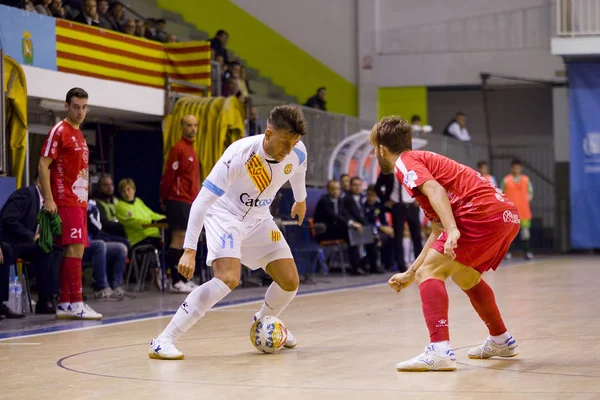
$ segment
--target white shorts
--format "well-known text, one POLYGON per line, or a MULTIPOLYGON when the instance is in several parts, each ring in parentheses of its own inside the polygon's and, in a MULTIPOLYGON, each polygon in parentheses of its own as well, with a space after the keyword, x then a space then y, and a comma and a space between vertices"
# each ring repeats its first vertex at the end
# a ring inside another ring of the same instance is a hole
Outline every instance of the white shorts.
POLYGON ((235 258, 240 259, 242 264, 254 270, 266 267, 268 263, 280 259, 293 258, 290 248, 278 227, 271 218, 259 221, 252 220, 246 221, 241 221, 229 214, 210 212, 206 214, 204 226, 206 231, 206 235, 208 252, 206 262, 210 267, 213 261, 220 258, 235 258))

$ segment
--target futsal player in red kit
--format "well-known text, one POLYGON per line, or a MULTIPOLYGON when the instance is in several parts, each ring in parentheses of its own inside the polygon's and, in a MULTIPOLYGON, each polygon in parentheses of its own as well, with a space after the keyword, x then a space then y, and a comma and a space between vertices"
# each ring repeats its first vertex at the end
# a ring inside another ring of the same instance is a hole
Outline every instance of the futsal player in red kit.
POLYGON ((61 261, 59 278, 60 286, 59 303, 56 310, 56 319, 101 319, 103 315, 96 312, 83 302, 82 291, 82 259, 84 250, 88 245, 87 214, 88 192, 88 168, 89 150, 85 139, 80 129, 80 125, 85 119, 87 112, 88 93, 80 88, 72 88, 66 95, 65 108, 67 112, 67 117, 55 125, 50 131, 43 145, 38 168, 42 190, 44 212, 53 215, 57 212, 62 222, 62 235, 56 238, 55 244, 63 248, 63 256, 61 261))
POLYGON ((400 117, 392 116, 380 120, 370 132, 370 139, 383 174, 394 173, 397 179, 416 200, 431 223, 433 230, 422 251, 413 264, 406 272, 394 275, 387 283, 398 292, 409 286, 416 280, 419 284, 419 289, 424 317, 430 334, 430 343, 422 354, 396 365, 397 371, 456 371, 456 358, 449 341, 448 312, 449 306, 445 280, 450 277, 468 296, 474 308, 489 329, 489 336, 484 343, 468 352, 469 358, 484 359, 496 356, 511 357, 518 355, 517 343, 507 331, 496 303, 493 291, 481 277, 484 272, 497 269, 519 231, 520 221, 516 206, 476 171, 436 153, 412 150, 412 132, 410 124, 400 117))

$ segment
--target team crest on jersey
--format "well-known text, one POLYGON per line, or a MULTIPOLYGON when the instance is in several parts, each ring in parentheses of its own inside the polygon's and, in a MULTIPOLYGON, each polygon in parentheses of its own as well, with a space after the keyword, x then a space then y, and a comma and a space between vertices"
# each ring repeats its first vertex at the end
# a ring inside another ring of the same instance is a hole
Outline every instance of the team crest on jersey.
POLYGON ((284 173, 286 174, 290 174, 292 170, 292 164, 289 164, 285 165, 284 169, 284 173))
POLYGON ((271 181, 271 178, 263 163, 258 155, 254 154, 248 161, 246 164, 248 174, 258 190, 260 192, 264 191, 269 185, 271 181))
POLYGON ((271 239, 273 242, 277 242, 281 240, 282 239, 282 235, 280 231, 276 230, 272 230, 270 231, 271 235, 271 239))

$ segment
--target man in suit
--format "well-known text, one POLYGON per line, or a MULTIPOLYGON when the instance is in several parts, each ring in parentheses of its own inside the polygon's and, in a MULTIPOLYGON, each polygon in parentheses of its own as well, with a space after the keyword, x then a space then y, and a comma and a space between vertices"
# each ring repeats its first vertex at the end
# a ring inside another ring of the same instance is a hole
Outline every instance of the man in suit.
POLYGON ((392 222, 394 233, 396 262, 400 272, 406 271, 407 267, 404 260, 403 238, 404 226, 406 220, 408 223, 411 237, 413 244, 415 257, 418 257, 422 249, 421 229, 419 217, 419 206, 411 196, 406 191, 395 178, 394 174, 387 174, 380 173, 375 186, 379 198, 392 215, 392 222))
POLYGON ((9 267, 19 258, 29 262, 33 265, 35 271, 38 294, 38 301, 36 305, 36 314, 55 314, 54 296, 57 292, 57 279, 61 256, 61 251, 53 251, 45 254, 38 245, 39 234, 37 219, 38 211, 43 207, 43 202, 39 187, 39 181, 36 177, 36 185, 24 187, 12 193, 0 211, 0 239, 3 256, 0 265, 0 302, 8 300, 9 267))
POLYGON ((389 271, 393 270, 393 265, 394 231, 387 221, 385 213, 385 208, 377 196, 375 185, 370 185, 367 189, 366 199, 363 205, 363 209, 366 221, 372 226, 375 235, 377 239, 377 245, 379 248, 381 256, 381 264, 389 271))
MULTIPOLYGON (((317 241, 332 240, 342 240, 349 241, 348 229, 355 229, 360 233, 363 228, 362 224, 352 219, 345 208, 342 200, 340 197, 341 191, 339 182, 335 180, 330 180, 327 185, 327 189, 328 193, 320 198, 316 206, 314 216, 314 222, 325 224, 326 228, 325 232, 316 236, 317 241)), ((360 255, 357 246, 349 246, 348 249, 352 273, 356 275, 364 275, 365 271, 360 268, 360 255)))
MULTIPOLYGON (((357 222, 367 229, 371 229, 373 228, 367 220, 363 210, 364 199, 362 193, 362 188, 363 182, 361 178, 354 176, 350 181, 350 188, 348 194, 342 198, 343 205, 352 220, 357 222)), ((375 242, 365 245, 366 255, 366 259, 364 260, 370 267, 369 271, 373 273, 381 273, 385 272, 378 266, 378 250, 375 242)))

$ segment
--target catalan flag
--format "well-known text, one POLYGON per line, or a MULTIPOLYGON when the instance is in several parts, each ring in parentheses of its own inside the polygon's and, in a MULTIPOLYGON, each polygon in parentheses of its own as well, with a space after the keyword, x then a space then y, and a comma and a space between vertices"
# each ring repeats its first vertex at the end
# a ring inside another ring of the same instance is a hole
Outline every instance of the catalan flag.
MULTIPOLYGON (((210 44, 206 41, 199 41, 180 43, 160 43, 136 37, 68 21, 56 19, 56 30, 57 66, 59 71, 98 78, 164 89, 166 73, 173 79, 183 80, 210 88, 211 79, 210 72, 210 44)), ((197 90, 180 87, 177 91, 194 92, 197 90)))
POLYGON ((278 230, 272 230, 270 231, 271 235, 271 239, 273 242, 277 242, 281 240, 282 236, 281 232, 278 230))
POLYGON ((255 154, 250 158, 246 164, 248 174, 254 183, 258 191, 261 192, 265 190, 269 185, 271 181, 271 177, 269 173, 266 169, 264 165, 259 156, 255 154))

